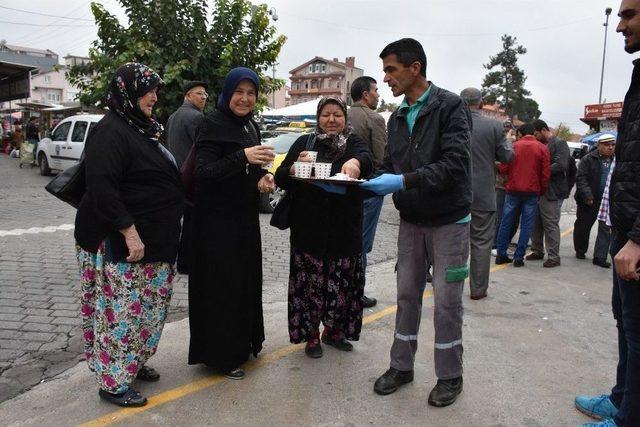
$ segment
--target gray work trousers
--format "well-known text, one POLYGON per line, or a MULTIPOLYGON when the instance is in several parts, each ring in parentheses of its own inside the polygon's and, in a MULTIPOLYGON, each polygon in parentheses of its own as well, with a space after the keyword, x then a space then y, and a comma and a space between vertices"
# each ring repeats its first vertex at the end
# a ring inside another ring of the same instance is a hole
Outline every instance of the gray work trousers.
POLYGON ((470 227, 470 291, 472 296, 483 294, 488 289, 491 258, 491 251, 494 241, 494 237, 496 229, 495 225, 496 211, 480 211, 472 210, 471 214, 472 216, 470 227))
POLYGON ((556 200, 552 201, 543 196, 539 198, 538 209, 531 237, 531 250, 535 253, 545 255, 545 247, 549 260, 559 260, 560 236, 560 231, 559 224, 561 212, 561 208, 563 200, 556 200))
POLYGON ((469 224, 450 224, 432 227, 413 224, 401 219, 398 238, 397 288, 397 310, 394 341, 391 350, 391 367, 403 371, 413 370, 420 322, 428 262, 430 260, 433 266, 435 344, 434 349, 435 372, 438 379, 452 379, 462 376, 462 357, 463 353, 462 338, 463 310, 462 299, 464 280, 468 274, 467 262, 469 254, 469 224))

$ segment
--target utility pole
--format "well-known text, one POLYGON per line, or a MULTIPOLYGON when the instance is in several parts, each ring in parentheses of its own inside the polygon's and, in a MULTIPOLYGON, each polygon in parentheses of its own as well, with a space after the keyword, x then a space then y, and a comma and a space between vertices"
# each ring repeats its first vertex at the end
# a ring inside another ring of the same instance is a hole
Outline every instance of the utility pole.
POLYGON ((599 104, 603 103, 602 102, 603 79, 604 75, 606 54, 608 25, 609 17, 612 11, 611 7, 605 9, 606 20, 603 25, 605 28, 603 55, 602 62, 601 77, 600 81, 599 98, 599 104))

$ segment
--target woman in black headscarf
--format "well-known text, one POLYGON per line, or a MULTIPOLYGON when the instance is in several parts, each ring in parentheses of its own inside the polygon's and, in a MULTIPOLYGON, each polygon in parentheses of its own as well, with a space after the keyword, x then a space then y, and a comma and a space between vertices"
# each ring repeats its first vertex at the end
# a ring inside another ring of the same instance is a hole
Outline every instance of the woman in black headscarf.
POLYGON ((142 406, 148 401, 130 386, 134 379, 154 381, 159 379, 159 373, 144 364, 156 351, 171 298, 184 196, 178 170, 172 155, 158 142, 164 129, 152 116, 152 110, 157 98, 157 92, 163 83, 158 74, 143 64, 129 63, 119 67, 109 87, 107 102, 110 111, 102 118, 87 138, 85 153, 86 190, 76 216, 75 235, 82 287, 81 310, 85 357, 100 386, 99 397, 121 406, 142 406))
POLYGON ((293 144, 284 160, 276 172, 276 184, 292 194, 292 204, 290 212, 291 248, 288 307, 290 341, 294 343, 306 342, 305 354, 315 359, 322 356, 319 328, 321 322, 324 327, 321 341, 343 351, 351 351, 354 346, 346 340, 358 340, 362 323, 362 300, 364 285, 364 274, 362 260, 362 193, 358 187, 321 187, 293 180, 295 161, 311 161, 307 150, 309 138, 315 139, 309 151, 317 151, 317 162, 332 162, 331 175, 341 172, 353 179, 369 175, 373 167, 371 155, 365 142, 352 132, 347 120, 347 107, 340 98, 328 97, 321 99, 317 109, 317 129, 315 134, 302 136, 293 144))
POLYGON ((274 187, 273 176, 260 167, 274 160, 274 153, 271 147, 261 145, 256 123, 252 119, 259 88, 258 76, 251 70, 244 68, 234 68, 226 77, 216 110, 208 115, 200 125, 195 146, 195 198, 192 235, 197 237, 192 248, 193 260, 189 278, 189 304, 190 334, 189 364, 205 364, 218 370, 234 380, 244 378, 244 372, 240 367, 252 354, 256 357, 261 350, 264 337, 262 302, 262 260, 259 215, 259 192, 273 191, 274 187))

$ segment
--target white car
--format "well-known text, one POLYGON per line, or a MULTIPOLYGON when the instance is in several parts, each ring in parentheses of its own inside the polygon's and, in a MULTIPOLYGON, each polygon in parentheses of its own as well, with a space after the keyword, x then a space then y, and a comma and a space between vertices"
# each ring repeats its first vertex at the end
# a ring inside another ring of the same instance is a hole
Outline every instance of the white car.
POLYGON ((103 115, 87 114, 83 114, 65 118, 57 125, 49 137, 42 139, 38 144, 36 159, 40 170, 40 174, 44 176, 51 174, 53 170, 60 171, 64 170, 77 163, 81 157, 84 147, 85 142, 90 130, 92 130, 103 115))

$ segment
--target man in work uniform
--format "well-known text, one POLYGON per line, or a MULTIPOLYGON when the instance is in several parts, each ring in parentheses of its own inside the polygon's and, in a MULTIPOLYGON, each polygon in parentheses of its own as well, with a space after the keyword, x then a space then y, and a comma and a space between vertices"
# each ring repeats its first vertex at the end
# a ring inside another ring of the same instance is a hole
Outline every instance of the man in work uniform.
POLYGON ((404 95, 403 102, 390 118, 388 124, 388 140, 383 164, 376 178, 360 185, 379 195, 394 193, 393 201, 401 216, 398 241, 397 288, 397 310, 394 342, 391 349, 390 368, 375 382, 374 389, 379 395, 394 393, 400 386, 413 380, 413 371, 428 261, 432 262, 435 305, 434 316, 435 337, 434 356, 437 383, 429 395, 428 403, 433 406, 446 406, 453 403, 462 390, 462 329, 463 317, 462 294, 468 271, 470 209, 472 197, 471 183, 470 134, 472 121, 468 108, 458 95, 437 87, 426 79, 426 56, 422 47, 416 40, 405 38, 389 44, 379 55, 383 62, 384 80, 390 87, 394 96, 404 95))
MULTIPOLYGON (((184 87, 184 102, 168 119, 166 132, 168 148, 176 160, 179 169, 186 159, 191 148, 195 142, 197 129, 204 116, 203 112, 208 96, 207 91, 207 84, 201 81, 188 81, 184 87)), ((189 253, 191 230, 191 205, 185 204, 183 220, 183 226, 177 262, 177 270, 183 274, 188 274, 189 253)))
MULTIPOLYGON (((382 165, 386 143, 386 125, 383 117, 375 111, 378 104, 379 97, 376 79, 368 76, 362 76, 355 79, 351 86, 351 96, 354 103, 349 110, 349 120, 353 128, 354 133, 361 137, 367 143, 373 158, 375 171, 382 165)), ((367 266, 367 254, 372 251, 377 226, 384 198, 383 196, 375 196, 363 200, 363 260, 365 271, 367 266)), ((375 298, 370 298, 363 294, 363 307, 368 308, 375 306, 377 302, 375 298)))

